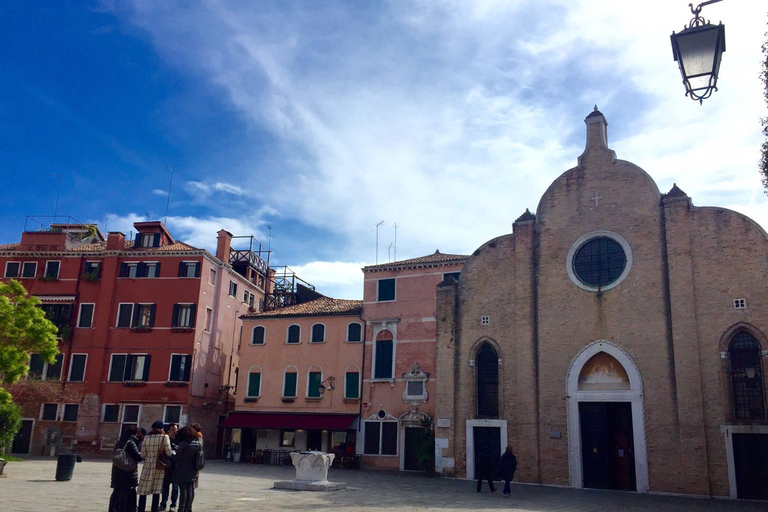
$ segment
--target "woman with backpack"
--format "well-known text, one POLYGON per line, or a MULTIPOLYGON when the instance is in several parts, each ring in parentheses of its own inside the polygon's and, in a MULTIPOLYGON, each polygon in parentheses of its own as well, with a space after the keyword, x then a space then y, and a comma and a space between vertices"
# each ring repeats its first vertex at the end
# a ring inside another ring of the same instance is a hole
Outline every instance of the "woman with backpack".
POLYGON ((517 467, 517 459, 514 454, 511 446, 507 446, 505 453, 502 454, 499 467, 501 476, 505 483, 503 491, 504 496, 508 498, 510 497, 511 493, 510 481, 512 481, 517 467))
POLYGON ((116 444, 111 473, 111 486, 113 490, 110 500, 109 512, 136 512, 136 488, 138 484, 138 476, 137 463, 143 460, 138 447, 140 440, 140 430, 134 425, 125 430, 116 444), (114 461, 117 457, 119 462, 114 461))
POLYGON ((175 457, 175 466, 171 480, 175 484, 179 484, 179 505, 178 512, 190 512, 195 495, 195 483, 198 473, 199 459, 198 455, 202 450, 202 446, 196 432, 191 427, 187 426, 179 431, 176 438, 179 442, 175 457))

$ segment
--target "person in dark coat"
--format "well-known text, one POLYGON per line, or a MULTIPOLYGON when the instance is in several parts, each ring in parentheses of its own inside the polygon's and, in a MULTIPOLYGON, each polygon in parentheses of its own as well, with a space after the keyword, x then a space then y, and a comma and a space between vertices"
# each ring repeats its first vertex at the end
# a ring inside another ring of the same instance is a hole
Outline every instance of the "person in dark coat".
POLYGON ((505 497, 510 497, 511 491, 510 483, 513 479, 517 464, 517 459, 514 454, 511 446, 507 446, 505 453, 501 457, 499 468, 501 477, 505 483, 503 493, 505 497))
POLYGON ((477 493, 481 492, 482 486, 482 482, 484 479, 488 481, 489 487, 492 493, 496 491, 493 481, 493 470, 495 466, 495 461, 496 457, 489 453, 483 453, 478 458, 478 462, 476 470, 477 480, 477 493))
POLYGON ((171 480, 174 483, 179 485, 179 505, 178 512, 192 512, 191 508, 195 495, 195 483, 198 473, 196 466, 197 454, 203 449, 197 433, 190 427, 186 426, 180 430, 177 436, 179 442, 175 457, 175 465, 171 480))
MULTIPOLYGON (((161 499, 159 511, 165 511, 169 496, 171 497, 170 511, 175 512, 179 491, 178 485, 172 483, 171 480, 173 465, 171 467, 171 471, 166 471, 164 479, 161 499)), ((165 427, 166 434, 169 436, 173 453, 177 450, 176 434, 178 433, 179 429, 178 425, 174 423, 170 423, 165 427)))
MULTIPOLYGON (((128 471, 121 470, 113 464, 111 472, 111 488, 113 488, 109 506, 110 512, 136 512, 136 493, 135 489, 138 484, 138 470, 128 471)), ((124 449, 129 456, 134 459, 137 463, 143 460, 140 454, 138 446, 140 442, 140 432, 138 428, 134 426, 127 429, 115 445, 115 450, 124 449)))

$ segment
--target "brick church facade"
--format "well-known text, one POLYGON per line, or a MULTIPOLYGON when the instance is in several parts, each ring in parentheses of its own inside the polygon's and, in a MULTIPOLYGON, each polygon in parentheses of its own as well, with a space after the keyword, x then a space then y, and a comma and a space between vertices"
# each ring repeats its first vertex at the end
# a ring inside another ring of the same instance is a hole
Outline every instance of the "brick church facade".
POLYGON ((437 465, 442 474, 473 478, 476 458, 484 452, 500 453, 510 443, 519 459, 516 481, 566 486, 765 499, 768 452, 768 426, 764 392, 768 328, 768 240, 762 228, 745 216, 723 208, 694 206, 690 198, 677 187, 662 195, 651 177, 636 165, 619 159, 607 146, 607 121, 597 109, 586 118, 587 145, 576 166, 556 179, 542 197, 535 215, 527 211, 514 222, 513 233, 490 240, 475 251, 462 270, 460 281, 440 283, 437 296, 437 465))

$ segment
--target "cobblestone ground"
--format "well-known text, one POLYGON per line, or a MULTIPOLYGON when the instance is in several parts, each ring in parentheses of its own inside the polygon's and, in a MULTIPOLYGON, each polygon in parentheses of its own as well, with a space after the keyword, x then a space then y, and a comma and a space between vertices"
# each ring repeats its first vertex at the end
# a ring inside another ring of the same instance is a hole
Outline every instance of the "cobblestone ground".
MULTIPOLYGON (((306 492, 272 490, 274 480, 291 480, 294 475, 293 467, 234 464, 221 461, 209 461, 200 478, 200 484, 193 507, 195 512, 220 511, 317 511, 324 510, 345 511, 420 511, 441 510, 468 511, 581 512, 651 511, 656 512, 678 511, 685 512, 715 511, 768 512, 768 503, 599 491, 589 491, 519 484, 513 486, 512 499, 503 498, 500 487, 493 494, 485 487, 482 494, 476 494, 474 482, 449 479, 432 479, 421 475, 392 472, 331 470, 328 480, 347 482, 350 488, 344 491, 326 492, 306 492)), ((4 472, 8 475, 0 479, 0 512, 106 512, 110 491, 109 487, 110 461, 87 461, 77 464, 71 482, 54 481, 56 462, 50 459, 32 459, 26 461, 9 463, 4 472)))

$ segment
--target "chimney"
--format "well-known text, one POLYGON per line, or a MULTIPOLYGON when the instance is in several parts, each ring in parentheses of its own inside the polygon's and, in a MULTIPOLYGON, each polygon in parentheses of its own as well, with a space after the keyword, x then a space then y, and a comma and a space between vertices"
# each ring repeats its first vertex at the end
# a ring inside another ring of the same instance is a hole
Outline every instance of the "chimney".
POLYGON ((229 261, 231 242, 233 235, 227 231, 222 228, 218 233, 218 240, 216 254, 217 258, 225 263, 229 263, 229 261))
POLYGON ((123 250, 125 247, 125 235, 121 232, 109 232, 107 240, 107 250, 123 250))

